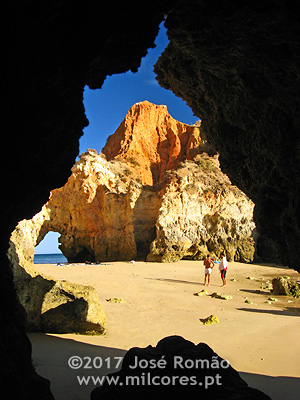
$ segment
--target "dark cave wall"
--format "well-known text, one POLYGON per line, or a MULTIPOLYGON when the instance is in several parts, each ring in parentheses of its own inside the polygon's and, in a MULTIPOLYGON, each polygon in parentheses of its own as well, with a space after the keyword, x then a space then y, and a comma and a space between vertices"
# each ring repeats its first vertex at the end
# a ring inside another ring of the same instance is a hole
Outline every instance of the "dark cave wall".
POLYGON ((2 176, 0 258, 1 277, 0 282, 0 349, 0 393, 9 393, 9 399, 52 399, 49 382, 36 374, 31 361, 31 348, 23 326, 24 314, 17 300, 13 285, 11 269, 6 256, 10 235, 19 220, 32 217, 48 199, 50 190, 63 185, 66 181, 78 152, 78 141, 87 122, 82 103, 83 88, 86 83, 92 88, 100 87, 106 76, 131 69, 136 71, 142 57, 152 45, 165 12, 170 4, 174 8, 166 20, 171 43, 156 67, 160 83, 185 100, 200 119, 209 139, 222 155, 221 162, 224 170, 238 186, 256 202, 255 219, 261 233, 260 251, 262 255, 281 257, 287 256, 284 263, 296 268, 296 245, 299 240, 299 95, 299 15, 294 1, 242 1, 186 0, 175 7, 172 1, 154 1, 150 3, 138 1, 115 2, 56 0, 45 2, 30 0, 26 2, 12 0, 1 7, 3 32, 2 69, 2 149, 1 158, 2 176))
POLYGON ((50 190, 63 185, 66 181, 79 150, 78 141, 82 134, 82 129, 89 124, 84 114, 83 97, 83 89, 86 84, 93 88, 100 88, 106 76, 131 70, 136 71, 142 58, 153 44, 164 14, 164 2, 154 1, 148 6, 136 0, 121 3, 116 6, 113 2, 85 1, 57 0, 48 2, 29 1, 25 2, 11 1, 2 11, 5 22, 4 49, 5 60, 4 67, 4 86, 3 131, 4 138, 1 159, 2 165, 8 173, 2 176, 7 195, 1 197, 4 206, 0 209, 12 230, 20 219, 34 215, 48 199, 50 190))
POLYGON ((298 260, 298 245, 300 241, 300 199, 299 195, 300 181, 299 173, 300 161, 299 111, 300 43, 299 11, 296 2, 275 0, 233 1, 181 1, 177 8, 171 11, 166 21, 170 43, 154 67, 160 84, 185 100, 195 114, 202 119, 202 128, 211 144, 219 151, 222 170, 229 175, 233 183, 245 192, 256 204, 254 218, 260 235, 257 245, 257 253, 265 261, 281 262, 300 271, 298 260))
POLYGON ((2 80, 2 128, 1 179, 3 188, 0 209, 1 213, 0 260, 1 264, 0 295, 0 349, 0 393, 9 393, 9 399, 52 399, 49 382, 36 374, 31 361, 31 346, 24 329, 24 313, 18 302, 13 285, 12 274, 6 255, 11 232, 21 219, 30 218, 37 213, 48 199, 50 190, 65 185, 79 148, 78 141, 87 123, 82 102, 84 85, 88 84, 92 88, 100 87, 107 75, 124 72, 130 69, 136 71, 142 58, 154 42, 168 2, 153 1, 148 4, 136 0, 121 3, 92 1, 54 0, 50 2, 12 0, 1 7, 3 25, 2 80))

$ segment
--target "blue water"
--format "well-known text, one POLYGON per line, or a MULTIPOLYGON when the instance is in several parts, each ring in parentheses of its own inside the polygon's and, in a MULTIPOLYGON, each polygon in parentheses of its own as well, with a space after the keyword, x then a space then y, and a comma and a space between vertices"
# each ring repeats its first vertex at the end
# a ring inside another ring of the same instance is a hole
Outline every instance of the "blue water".
POLYGON ((34 257, 34 264, 49 264, 66 263, 68 262, 66 258, 60 253, 56 254, 35 254, 34 257))

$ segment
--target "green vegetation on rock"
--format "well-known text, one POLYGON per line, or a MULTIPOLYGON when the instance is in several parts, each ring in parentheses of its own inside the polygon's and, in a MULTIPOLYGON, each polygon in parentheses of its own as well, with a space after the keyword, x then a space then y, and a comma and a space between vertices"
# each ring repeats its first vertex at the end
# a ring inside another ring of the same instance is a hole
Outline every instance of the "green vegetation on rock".
POLYGON ((210 315, 210 316, 204 319, 201 319, 201 322, 205 325, 207 325, 216 324, 220 322, 217 316, 213 315, 210 315))
POLYGON ((275 278, 272 281, 273 290, 272 291, 273 294, 284 295, 289 295, 299 299, 300 295, 300 282, 298 281, 294 281, 288 276, 283 276, 275 278))
POLYGON ((204 296, 208 295, 208 294, 207 290, 203 289, 203 290, 194 294, 196 296, 204 296))
POLYGON ((268 300, 271 301, 278 301, 278 299, 273 297, 269 297, 268 300))
POLYGON ((219 299, 226 300, 232 299, 232 296, 220 293, 218 293, 214 292, 211 296, 211 297, 219 299))

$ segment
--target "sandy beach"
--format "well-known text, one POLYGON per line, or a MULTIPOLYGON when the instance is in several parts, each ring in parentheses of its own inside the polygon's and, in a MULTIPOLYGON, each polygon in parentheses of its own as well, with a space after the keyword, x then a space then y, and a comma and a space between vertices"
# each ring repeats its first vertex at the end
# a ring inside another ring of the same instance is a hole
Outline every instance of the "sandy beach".
POLYGON ((72 282, 94 286, 98 291, 99 299, 105 310, 108 322, 107 334, 100 336, 87 336, 71 334, 60 335, 56 334, 28 333, 33 347, 33 360, 38 372, 43 376, 51 380, 51 387, 56 400, 88 400, 91 391, 95 386, 93 382, 79 384, 77 376, 101 376, 115 371, 119 358, 131 347, 155 346, 161 338, 172 335, 179 335, 195 343, 205 342, 223 358, 227 359, 230 363, 252 387, 262 390, 274 400, 298 400, 300 390, 300 300, 285 296, 272 296, 268 290, 263 288, 273 277, 285 275, 300 278, 296 271, 287 268, 268 265, 251 265, 239 263, 229 263, 226 287, 222 287, 217 265, 213 270, 210 287, 203 287, 204 271, 203 262, 189 261, 162 264, 137 262, 133 263, 123 262, 105 263, 101 265, 72 264, 59 266, 46 264, 35 265, 36 269, 42 273, 72 282), (232 296, 231 300, 221 300, 208 295, 199 297, 194 295, 205 288, 210 294, 217 292, 232 296), (80 356, 84 365, 79 369, 73 369, 68 366, 68 359, 73 356, 80 356), (204 325, 200 320, 212 314, 216 315, 220 321, 218 325, 204 325), (123 299, 126 303, 111 303, 106 300, 114 297, 123 299), (275 297, 279 300, 265 303, 270 296, 275 297), (253 304, 244 303, 246 299, 250 300, 253 304), (101 360, 103 365, 99 368, 101 360))

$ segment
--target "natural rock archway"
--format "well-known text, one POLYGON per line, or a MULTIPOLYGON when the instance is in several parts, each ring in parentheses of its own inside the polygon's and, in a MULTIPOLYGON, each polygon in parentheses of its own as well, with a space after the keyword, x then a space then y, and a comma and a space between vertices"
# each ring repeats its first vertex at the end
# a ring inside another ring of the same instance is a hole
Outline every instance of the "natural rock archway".
POLYGON ((37 375, 31 361, 31 348, 24 329, 23 314, 14 289, 11 268, 6 255, 10 236, 18 221, 24 218, 31 218, 47 200, 51 190, 65 184, 78 151, 78 140, 86 123, 82 101, 83 88, 86 83, 92 88, 100 87, 107 75, 137 68, 141 58, 152 45, 164 15, 168 13, 166 22, 171 43, 168 51, 157 67, 160 82, 186 100, 201 121, 210 139, 222 155, 221 164, 232 180, 253 199, 256 205, 255 218, 261 234, 261 254, 270 258, 276 253, 291 267, 299 269, 297 253, 300 234, 299 177, 299 46, 299 29, 297 4, 286 0, 270 1, 266 0, 237 2, 230 1, 187 0, 183 1, 153 1, 149 3, 137 1, 119 3, 94 1, 88 2, 53 1, 49 2, 7 2, 2 6, 3 28, 3 79, 2 91, 4 95, 1 166, 2 176, 0 257, 1 269, 0 291, 1 295, 1 324, 0 339, 3 351, 1 359, 1 390, 9 394, 10 398, 47 399, 52 398, 48 382, 37 375))
POLYGON ((71 176, 63 187, 52 191, 49 200, 31 220, 21 220, 11 237, 18 254, 28 254, 27 258, 33 260, 34 249, 49 231, 60 232, 60 249, 69 262, 85 262, 122 261, 136 259, 160 262, 172 262, 185 258, 197 260, 205 258, 208 252, 219 258, 221 253, 225 251, 229 261, 253 262, 255 247, 255 225, 253 221, 253 203, 247 196, 231 183, 227 176, 221 172, 217 156, 202 137, 200 127, 181 123, 170 116, 165 105, 159 106, 145 101, 133 105, 115 133, 109 137, 101 155, 93 149, 83 153, 73 167, 71 176))

